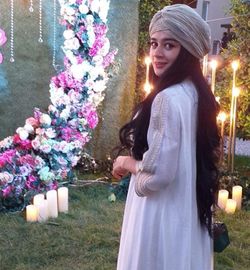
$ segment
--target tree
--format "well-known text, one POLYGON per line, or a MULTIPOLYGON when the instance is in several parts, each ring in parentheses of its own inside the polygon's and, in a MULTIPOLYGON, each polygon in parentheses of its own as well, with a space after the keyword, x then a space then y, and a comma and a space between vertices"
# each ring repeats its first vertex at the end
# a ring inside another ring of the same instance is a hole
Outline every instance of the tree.
POLYGON ((238 100, 237 129, 237 136, 244 139, 250 139, 250 68, 250 21, 249 17, 250 9, 250 5, 248 1, 235 0, 231 0, 231 5, 229 13, 233 17, 231 30, 234 34, 234 39, 229 42, 227 48, 222 51, 221 55, 224 61, 223 67, 218 72, 218 82, 216 86, 216 95, 220 95, 221 108, 229 114, 231 101, 233 71, 231 66, 231 62, 236 59, 240 61, 240 67, 237 71, 236 76, 236 87, 239 87, 241 91, 238 100))

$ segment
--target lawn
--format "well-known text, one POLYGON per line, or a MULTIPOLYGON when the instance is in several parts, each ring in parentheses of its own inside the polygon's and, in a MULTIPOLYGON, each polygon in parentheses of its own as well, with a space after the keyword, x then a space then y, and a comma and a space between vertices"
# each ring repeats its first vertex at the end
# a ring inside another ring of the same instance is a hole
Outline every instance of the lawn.
MULTIPOLYGON (((106 185, 98 185, 83 187, 71 187, 69 192, 70 196, 70 200, 69 204, 70 208, 69 214, 60 214, 58 218, 43 224, 36 223, 32 224, 26 222, 22 213, 16 213, 0 214, 0 270, 37 270, 41 269, 52 270, 115 270, 118 249, 121 224, 124 206, 124 201, 118 200, 112 203, 108 201, 109 191, 106 185)), ((226 222, 230 233, 231 244, 223 253, 215 255, 215 270, 248 270, 250 263, 250 211, 241 211, 233 215, 227 215, 219 213, 217 219, 226 222)), ((242 166, 249 164, 249 158, 245 163, 240 159, 242 166)))

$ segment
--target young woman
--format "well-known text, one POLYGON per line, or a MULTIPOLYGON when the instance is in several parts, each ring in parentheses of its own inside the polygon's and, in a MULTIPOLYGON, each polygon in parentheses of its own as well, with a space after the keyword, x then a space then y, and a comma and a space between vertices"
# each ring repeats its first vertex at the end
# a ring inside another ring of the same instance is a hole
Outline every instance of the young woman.
POLYGON ((150 55, 152 62, 152 82, 154 89, 136 109, 130 122, 121 128, 120 133, 121 147, 131 149, 131 156, 119 156, 115 161, 113 167, 113 176, 119 179, 128 172, 132 173, 125 209, 120 246, 117 269, 122 270, 211 270, 213 248, 211 234, 212 212, 211 208, 215 203, 215 195, 218 185, 217 179, 218 173, 216 165, 218 160, 218 153, 220 138, 216 123, 216 117, 218 110, 218 106, 212 93, 202 74, 199 60, 210 51, 210 31, 208 26, 198 14, 190 7, 178 4, 166 7, 154 15, 149 28, 150 40, 150 55))

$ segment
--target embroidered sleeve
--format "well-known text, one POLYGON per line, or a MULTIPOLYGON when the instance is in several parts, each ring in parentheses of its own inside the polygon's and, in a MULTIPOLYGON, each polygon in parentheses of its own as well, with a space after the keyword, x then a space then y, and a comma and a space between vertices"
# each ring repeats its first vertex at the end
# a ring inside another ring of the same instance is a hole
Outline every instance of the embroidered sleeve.
POLYGON ((144 154, 143 159, 138 165, 138 171, 136 175, 135 192, 140 196, 148 196, 153 192, 161 189, 174 180, 176 173, 178 161, 180 142, 180 118, 178 104, 176 104, 171 100, 168 97, 158 94, 152 106, 150 126, 152 130, 152 143, 150 143, 148 151, 144 154))

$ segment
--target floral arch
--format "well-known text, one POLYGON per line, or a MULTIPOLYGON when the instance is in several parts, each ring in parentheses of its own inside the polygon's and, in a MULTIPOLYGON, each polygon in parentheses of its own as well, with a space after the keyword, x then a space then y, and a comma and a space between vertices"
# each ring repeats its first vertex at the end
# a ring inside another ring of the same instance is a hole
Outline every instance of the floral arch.
POLYGON ((104 92, 108 78, 107 69, 113 61, 116 51, 110 51, 110 43, 106 35, 108 30, 106 22, 109 5, 109 0, 59 0, 61 8, 61 22, 66 28, 63 34, 65 40, 62 48, 65 55, 64 60, 64 70, 57 75, 51 78, 49 91, 51 103, 47 111, 43 112, 36 108, 34 110, 34 115, 26 120, 24 126, 17 128, 15 135, 6 138, 0 142, 0 211, 15 210, 20 209, 25 206, 26 200, 36 193, 54 189, 62 182, 69 181, 73 178, 72 168, 77 164, 84 146, 90 139, 92 131, 96 126, 98 122, 97 108, 104 98, 104 92))

